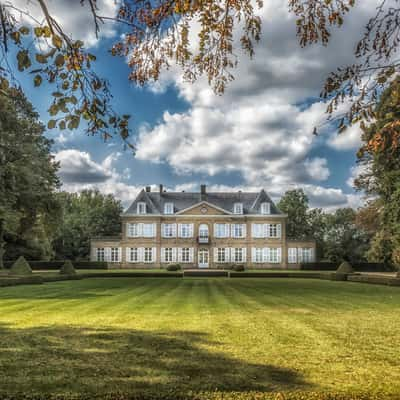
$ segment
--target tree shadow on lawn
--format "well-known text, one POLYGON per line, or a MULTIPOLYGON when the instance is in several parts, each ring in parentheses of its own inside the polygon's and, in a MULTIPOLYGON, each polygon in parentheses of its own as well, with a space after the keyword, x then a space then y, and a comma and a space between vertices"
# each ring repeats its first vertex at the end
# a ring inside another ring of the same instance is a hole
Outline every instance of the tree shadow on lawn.
POLYGON ((0 330, 0 393, 32 392, 37 393, 108 393, 113 392, 140 393, 154 392, 158 393, 179 392, 183 393, 215 390, 224 391, 267 391, 305 389, 310 387, 298 373, 292 370, 272 365, 255 364, 232 358, 221 352, 212 349, 213 344, 204 333, 196 332, 175 331, 160 333, 145 331, 107 328, 102 329, 67 327, 44 327, 21 329, 2 326, 0 330))

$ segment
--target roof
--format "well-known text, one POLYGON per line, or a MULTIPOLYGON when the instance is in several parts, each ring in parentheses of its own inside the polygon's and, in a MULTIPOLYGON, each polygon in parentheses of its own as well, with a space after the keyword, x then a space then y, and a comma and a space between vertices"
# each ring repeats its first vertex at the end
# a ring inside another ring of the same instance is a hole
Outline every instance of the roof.
POLYGON ((260 192, 208 192, 204 193, 196 192, 188 192, 148 191, 142 190, 123 215, 137 215, 137 203, 142 202, 146 203, 146 214, 164 214, 164 203, 173 203, 175 214, 202 202, 205 201, 229 213, 233 213, 234 203, 243 203, 243 214, 261 214, 261 203, 270 202, 270 214, 276 215, 283 214, 276 206, 263 188, 260 192))

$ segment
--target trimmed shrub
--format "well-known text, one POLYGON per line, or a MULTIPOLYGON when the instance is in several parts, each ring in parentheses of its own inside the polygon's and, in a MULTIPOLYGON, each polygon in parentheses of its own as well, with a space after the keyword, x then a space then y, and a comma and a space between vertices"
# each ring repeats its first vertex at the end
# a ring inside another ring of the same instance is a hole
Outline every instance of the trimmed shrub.
POLYGON ((241 272, 245 270, 245 269, 244 265, 238 264, 240 265, 234 265, 233 270, 236 272, 241 272))
POLYGON ((60 274, 65 275, 72 275, 76 274, 76 271, 71 261, 69 260, 67 260, 63 265, 60 270, 60 274))
POLYGON ((14 263, 11 267, 10 271, 10 275, 28 275, 32 274, 32 270, 29 264, 23 256, 20 256, 14 263))
POLYGON ((180 264, 169 264, 166 268, 167 271, 177 271, 181 269, 181 268, 180 264))
MULTIPOLYGON (((354 270, 360 272, 388 272, 394 270, 390 266, 383 263, 374 263, 362 262, 358 262, 352 264, 354 270)), ((312 263, 300 263, 300 270, 336 271, 340 264, 333 262, 314 262, 312 263)))
POLYGON ((343 261, 340 265, 336 272, 338 274, 346 274, 353 273, 354 271, 352 267, 349 262, 345 261, 343 261))

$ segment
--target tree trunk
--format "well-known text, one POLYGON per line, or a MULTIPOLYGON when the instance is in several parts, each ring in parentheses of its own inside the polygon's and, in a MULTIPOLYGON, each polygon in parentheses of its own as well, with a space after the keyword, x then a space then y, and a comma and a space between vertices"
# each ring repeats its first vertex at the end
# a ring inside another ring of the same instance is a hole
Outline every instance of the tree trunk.
POLYGON ((0 270, 3 270, 4 268, 4 264, 3 259, 5 252, 5 245, 6 243, 4 239, 4 220, 1 220, 0 218, 0 270))

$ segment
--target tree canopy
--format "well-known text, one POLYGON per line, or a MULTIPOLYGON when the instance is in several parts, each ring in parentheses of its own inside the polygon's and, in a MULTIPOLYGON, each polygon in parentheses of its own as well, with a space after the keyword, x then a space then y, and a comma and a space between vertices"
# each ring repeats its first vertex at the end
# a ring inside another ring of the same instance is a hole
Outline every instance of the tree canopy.
MULTIPOLYGON (((105 23, 114 23, 121 27, 123 34, 110 50, 113 55, 127 57, 130 70, 129 79, 141 85, 151 80, 157 80, 162 70, 175 63, 181 67, 184 78, 190 82, 202 75, 207 76, 209 82, 217 93, 222 93, 233 76, 233 70, 237 63, 238 46, 251 56, 254 54, 254 43, 260 40, 261 20, 256 11, 264 5, 261 0, 202 1, 164 0, 152 2, 145 0, 132 1, 128 0, 120 1, 117 15, 100 15, 96 0, 81 0, 70 7, 85 6, 92 15, 97 35, 105 23)), ((0 88, 6 89, 15 78, 8 59, 16 53, 18 69, 32 74, 35 86, 39 86, 45 80, 55 87, 49 111, 51 118, 48 128, 76 129, 82 120, 87 121, 87 131, 92 134, 100 134, 106 139, 116 132, 126 141, 129 134, 128 115, 118 115, 111 107, 111 94, 107 81, 96 74, 92 65, 96 60, 95 56, 86 50, 83 40, 72 40, 49 10, 46 0, 30 0, 41 12, 43 18, 37 19, 31 14, 17 8, 13 1, 3 1, 0 6, 0 52, 4 55, 0 71, 0 88), (32 47, 32 41, 38 45, 32 47)), ((349 124, 374 118, 374 108, 383 89, 387 88, 399 72, 400 65, 394 57, 400 41, 400 8, 397 3, 377 0, 376 12, 371 18, 364 31, 360 33, 360 39, 355 51, 356 63, 349 66, 342 66, 327 77, 321 96, 329 102, 327 113, 335 114, 340 103, 349 103, 347 110, 339 119, 339 128, 342 132, 349 124)), ((296 17, 297 34, 300 47, 315 43, 329 44, 332 29, 341 27, 346 16, 356 4, 356 0, 288 0, 288 8, 296 17)), ((387 126, 385 130, 393 132, 394 126, 387 126)))

